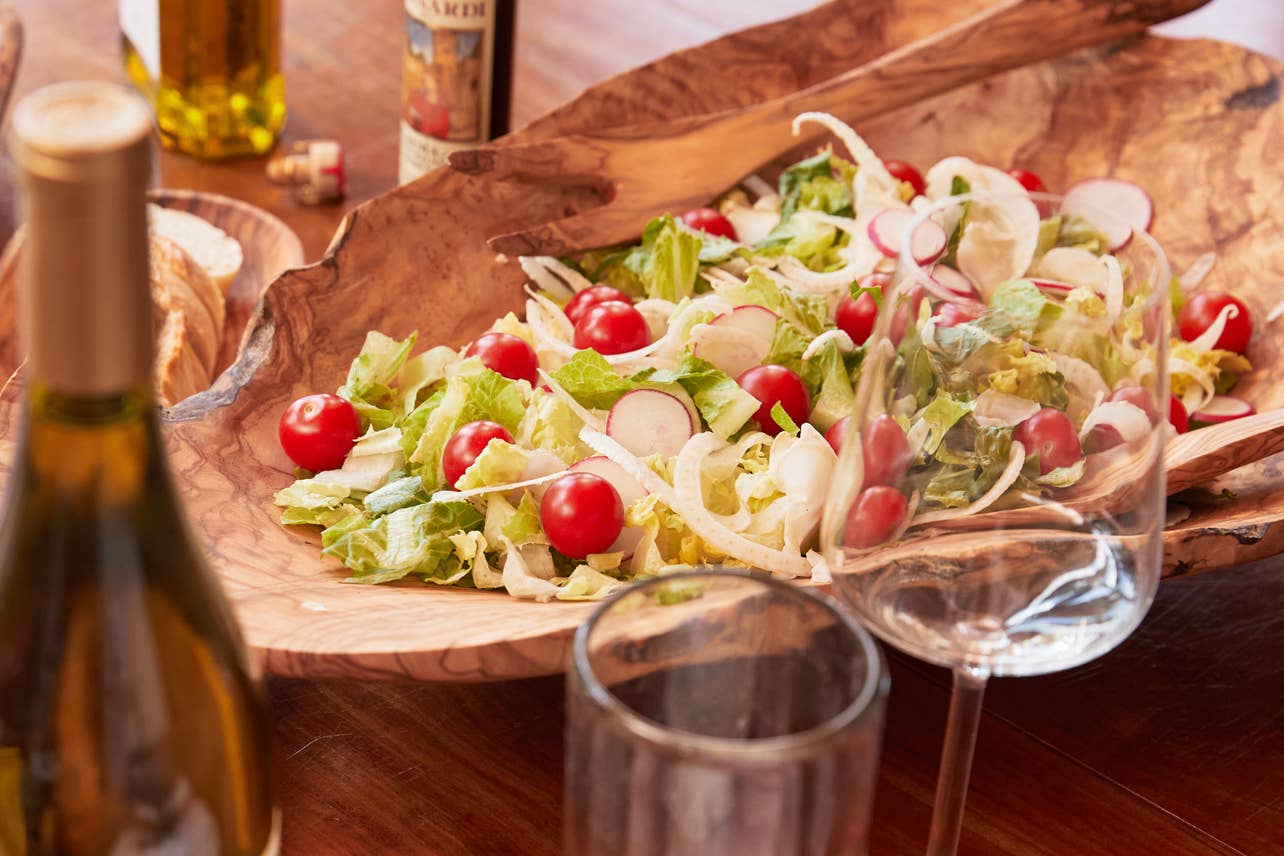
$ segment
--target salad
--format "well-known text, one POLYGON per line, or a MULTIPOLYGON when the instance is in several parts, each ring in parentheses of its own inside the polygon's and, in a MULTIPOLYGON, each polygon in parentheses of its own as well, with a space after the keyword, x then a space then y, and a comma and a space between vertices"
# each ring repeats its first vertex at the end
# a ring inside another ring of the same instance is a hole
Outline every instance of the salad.
MULTIPOLYGON (((949 156, 922 175, 905 163, 881 160, 853 130, 827 114, 808 112, 794 122, 826 125, 843 145, 842 155, 827 148, 783 171, 776 188, 753 176, 714 207, 653 219, 637 244, 592 251, 573 259, 521 258, 529 282, 524 318, 508 313, 463 350, 370 332, 337 393, 304 396, 282 415, 279 438, 301 476, 275 496, 286 525, 321 526, 322 553, 347 565, 353 582, 386 583, 409 577, 437 584, 504 590, 513 597, 568 600, 601 598, 629 580, 715 562, 825 580, 828 571, 812 547, 853 402, 855 386, 906 225, 918 209, 966 192, 1017 194, 1044 189, 1038 177, 949 156)), ((1041 218, 1035 205, 998 212, 1021 227, 1002 231, 979 203, 955 223, 926 219, 910 239, 916 261, 934 267, 880 346, 935 355, 911 401, 864 432, 866 490, 848 523, 849 542, 877 544, 910 523, 977 512, 1011 490, 1051 490, 1073 484, 1083 473, 1085 456, 1131 440, 1159 418, 1137 383, 1154 364, 1133 342, 1144 320, 1139 300, 1126 304, 1115 250, 1151 221, 1150 199, 1135 184, 1102 178, 1072 186, 1058 216, 1041 218), (1119 234, 1104 233, 1073 213, 1076 204, 1122 212, 1129 225, 1119 234), (1039 319, 1053 316, 1101 334, 1092 348, 1083 336, 1058 339, 1039 319), (984 328, 995 317, 1023 332, 1000 347, 984 328), (892 487, 911 466, 918 475, 912 501, 892 487), (967 383, 941 383, 943 369, 967 383)), ((1227 392, 1249 365, 1243 355, 1252 331, 1248 310, 1236 297, 1212 291, 1189 295, 1174 282, 1178 332, 1168 359, 1174 395, 1168 417, 1176 431, 1253 412, 1227 392)))

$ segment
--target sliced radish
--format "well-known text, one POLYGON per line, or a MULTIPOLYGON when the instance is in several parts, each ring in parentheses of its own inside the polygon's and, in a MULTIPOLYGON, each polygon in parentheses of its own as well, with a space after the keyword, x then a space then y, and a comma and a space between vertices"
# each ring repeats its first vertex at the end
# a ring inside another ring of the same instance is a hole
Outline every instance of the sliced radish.
POLYGON ((1190 417, 1194 421, 1211 424, 1222 423, 1253 415, 1255 411, 1254 407, 1248 402, 1233 396, 1217 395, 1190 417))
MULTIPOLYGON (((867 232, 874 246, 884 255, 890 258, 898 258, 902 239, 911 222, 917 215, 913 208, 887 208, 877 214, 869 221, 867 232)), ((916 263, 927 264, 939 258, 946 248, 948 237, 942 227, 933 220, 924 220, 915 228, 910 240, 910 249, 916 263)))
POLYGON ((1060 212, 1082 217, 1092 223, 1110 241, 1110 250, 1116 250, 1126 245, 1131 239, 1134 231, 1146 231, 1153 221, 1153 202, 1144 189, 1130 181, 1111 178, 1097 178, 1080 181, 1070 187, 1065 194, 1060 212))
POLYGON ((686 407, 677 397, 655 389, 637 389, 624 394, 612 407, 607 418, 606 434, 632 454, 642 458, 657 453, 670 457, 676 456, 686 442, 696 433, 697 429, 686 407))
POLYGON ((779 211, 737 206, 724 212, 724 214, 735 230, 740 242, 748 246, 752 246, 765 238, 776 226, 780 220, 779 211))
POLYGON ((705 360, 732 377, 738 377, 749 369, 761 364, 770 351, 771 343, 760 336, 732 326, 714 326, 710 324, 698 324, 691 331, 692 352, 696 357, 705 360))
POLYGON ((1049 250, 1042 258, 1037 267, 1038 279, 1035 284, 1045 290, 1052 290, 1039 285, 1040 281, 1069 286, 1070 291, 1077 287, 1085 287, 1099 294, 1105 294, 1109 283, 1109 272, 1100 258, 1087 250, 1075 247, 1057 247, 1049 250))
POLYGON ((739 329, 757 336, 765 340, 769 346, 774 339, 779 316, 774 312, 764 307, 750 304, 738 306, 729 312, 718 315, 710 322, 711 326, 739 329))
POLYGON ((1057 280, 1034 278, 1031 281, 1036 287, 1053 297, 1061 298, 1065 297, 1077 287, 1075 285, 1057 280))
POLYGON ((966 276, 954 268, 943 265, 936 265, 929 274, 933 280, 947 291, 962 298, 975 300, 980 298, 979 291, 974 283, 966 276))

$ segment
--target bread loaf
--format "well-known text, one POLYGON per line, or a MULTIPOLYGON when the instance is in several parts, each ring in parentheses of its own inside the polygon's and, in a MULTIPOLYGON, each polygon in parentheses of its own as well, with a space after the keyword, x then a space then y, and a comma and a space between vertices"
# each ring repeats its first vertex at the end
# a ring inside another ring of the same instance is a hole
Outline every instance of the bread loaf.
POLYGON ((150 275, 157 346, 155 380, 158 396, 163 404, 170 405, 207 388, 214 378, 225 317, 224 295, 221 289, 201 265, 179 244, 153 231, 150 235, 150 275))

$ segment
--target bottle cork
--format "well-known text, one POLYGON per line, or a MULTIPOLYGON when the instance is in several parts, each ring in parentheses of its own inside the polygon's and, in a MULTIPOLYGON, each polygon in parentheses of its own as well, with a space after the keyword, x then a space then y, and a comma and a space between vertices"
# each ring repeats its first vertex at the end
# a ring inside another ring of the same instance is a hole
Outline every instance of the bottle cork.
POLYGON ((274 184, 290 187, 298 200, 305 204, 321 204, 335 201, 342 198, 345 192, 345 168, 343 147, 335 140, 306 140, 294 142, 287 151, 271 159, 267 166, 267 178, 274 184))

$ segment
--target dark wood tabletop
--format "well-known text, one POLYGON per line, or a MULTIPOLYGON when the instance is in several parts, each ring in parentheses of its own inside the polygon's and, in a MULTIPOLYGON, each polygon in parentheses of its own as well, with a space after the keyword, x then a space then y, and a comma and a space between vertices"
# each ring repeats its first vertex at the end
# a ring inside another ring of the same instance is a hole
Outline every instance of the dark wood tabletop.
MULTIPOLYGON (((1066 854, 1284 853, 1284 562, 1269 562, 1164 582, 1147 621, 1121 648, 1080 669, 1047 677, 992 681, 977 752, 962 848, 964 853, 1066 854)), ((272 678, 267 685, 277 720, 287 856, 371 854, 545 854, 559 851, 564 683, 558 678, 480 685, 327 682, 272 678)), ((269 208, 299 232, 310 260, 321 256, 344 209, 390 188, 395 182, 402 12, 401 0, 284 0, 289 140, 322 137, 340 140, 348 150, 349 198, 340 206, 303 207, 264 180, 262 159, 210 166, 167 154, 160 165, 163 185, 223 192, 269 208)), ((521 0, 515 120, 527 121, 609 74, 737 28, 801 11, 807 0, 597 0, 521 0)), ((922 852, 948 696, 948 674, 892 654, 892 686, 875 812, 874 853, 922 852)), ((52 81, 80 77, 121 78, 115 3, 86 0, 17 0, 28 34, 16 94, 52 81)), ((1201 12, 1168 26, 1169 33, 1223 37, 1284 57, 1284 7, 1276 0, 1216 0, 1201 12)), ((11 170, 5 169, 0 207, 9 219, 11 170)))

